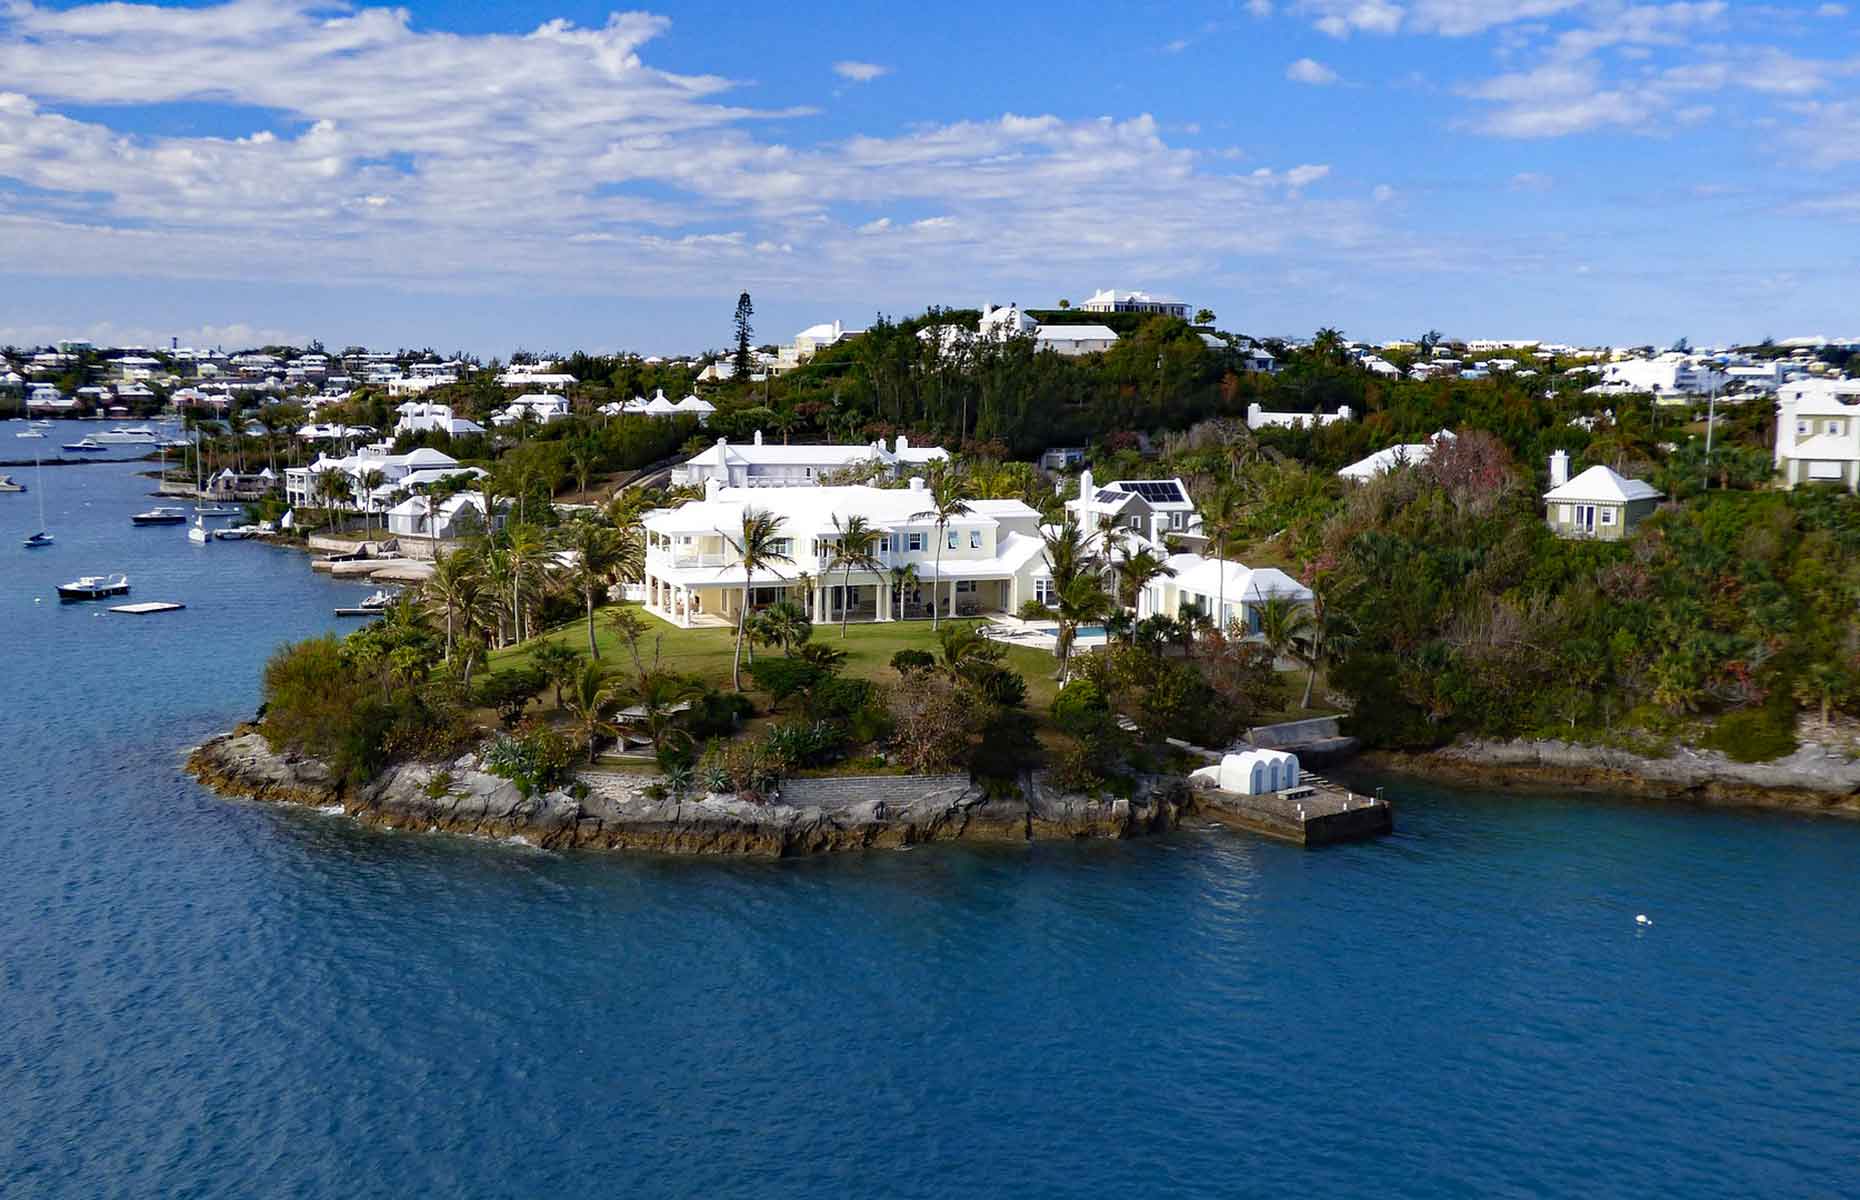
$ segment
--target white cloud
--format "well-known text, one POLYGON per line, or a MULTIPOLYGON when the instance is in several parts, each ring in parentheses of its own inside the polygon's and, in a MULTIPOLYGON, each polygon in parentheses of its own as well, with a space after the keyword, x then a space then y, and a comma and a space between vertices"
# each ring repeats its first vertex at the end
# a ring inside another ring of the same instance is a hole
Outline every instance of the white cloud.
POLYGON ((1509 182, 1510 190, 1530 192, 1548 192, 1554 185, 1554 177, 1538 172, 1520 172, 1512 176, 1509 182))
POLYGON ((834 63, 832 68, 835 74, 846 80, 856 83, 868 83, 891 73, 890 67, 872 63, 853 60, 843 60, 834 63))
POLYGON ((1313 59, 1307 57, 1295 61, 1288 66, 1285 73, 1287 79, 1299 83, 1322 86, 1336 82, 1339 76, 1333 69, 1313 59))
POLYGON ((1372 192, 1372 199, 1379 204, 1386 203, 1393 199, 1397 194, 1394 188, 1385 184, 1375 186, 1372 192))
POLYGON ((693 295, 716 280, 855 292, 909 278, 912 288, 959 288, 1077 268, 1151 276, 1206 269, 1228 257, 1382 245, 1363 207, 1303 196, 1330 168, 1308 164, 1257 175, 1232 173, 1219 155, 1172 145, 1154 120, 1010 114, 829 141, 790 143, 768 135, 770 111, 733 104, 731 80, 662 72, 644 57, 667 23, 651 14, 619 14, 595 30, 551 20, 526 35, 459 35, 413 28, 402 9, 325 9, 308 0, 238 0, 209 9, 100 4, 57 10, 15 4, 0 23, 0 173, 27 186, 0 211, 0 260, 23 272, 326 281, 493 294, 544 276, 560 288, 693 295), (193 101, 245 108, 267 127, 249 137, 159 137, 119 133, 105 117, 64 115, 67 103, 95 111, 193 101))
POLYGON ((1816 10, 1816 16, 1832 19, 1847 16, 1848 9, 1844 4, 1836 3, 1823 3, 1816 10))

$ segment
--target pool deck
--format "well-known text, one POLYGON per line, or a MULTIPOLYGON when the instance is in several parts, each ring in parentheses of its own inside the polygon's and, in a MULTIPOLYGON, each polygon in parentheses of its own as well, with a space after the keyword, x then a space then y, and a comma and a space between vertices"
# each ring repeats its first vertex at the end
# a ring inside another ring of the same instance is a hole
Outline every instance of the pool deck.
MULTIPOLYGON (((1052 621, 1031 622, 1008 616, 992 617, 984 630, 984 637, 1014 645, 1029 646, 1057 653, 1058 642, 1052 621)), ((1074 652, 1101 649, 1109 641, 1099 625, 1082 628, 1097 628, 1101 630, 1098 634, 1079 633, 1074 640, 1074 652)))

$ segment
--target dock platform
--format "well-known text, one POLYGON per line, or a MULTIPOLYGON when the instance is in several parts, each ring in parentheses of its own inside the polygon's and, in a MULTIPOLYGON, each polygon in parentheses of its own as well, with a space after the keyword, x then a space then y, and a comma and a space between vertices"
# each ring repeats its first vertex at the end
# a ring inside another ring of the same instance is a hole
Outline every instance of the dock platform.
POLYGON ((176 602, 141 602, 111 606, 107 611, 132 615, 145 615, 184 610, 186 605, 176 602))
POLYGON ((1274 793, 1245 795, 1214 789, 1200 788, 1194 793, 1201 811, 1216 822, 1309 847, 1378 837, 1393 833, 1393 809, 1383 795, 1367 796, 1358 794, 1316 775, 1304 773, 1297 787, 1274 793))

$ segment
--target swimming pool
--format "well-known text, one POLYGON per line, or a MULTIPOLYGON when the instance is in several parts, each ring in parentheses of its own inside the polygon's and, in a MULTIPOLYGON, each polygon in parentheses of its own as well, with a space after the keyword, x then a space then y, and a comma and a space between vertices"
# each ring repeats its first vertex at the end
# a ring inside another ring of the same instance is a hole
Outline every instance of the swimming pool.
MULTIPOLYGON (((1081 625, 1076 629, 1076 639, 1096 638, 1102 639, 1107 636, 1105 627, 1101 625, 1081 625)), ((1041 626, 1036 631, 1057 638, 1060 629, 1056 626, 1041 626)))

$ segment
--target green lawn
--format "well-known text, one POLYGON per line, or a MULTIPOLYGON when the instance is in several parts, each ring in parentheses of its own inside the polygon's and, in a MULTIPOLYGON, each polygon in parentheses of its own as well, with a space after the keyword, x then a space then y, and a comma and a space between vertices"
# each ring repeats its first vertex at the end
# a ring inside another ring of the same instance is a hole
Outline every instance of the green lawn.
MULTIPOLYGON (((640 644, 640 654, 650 668, 656 648, 662 668, 698 677, 719 688, 730 688, 735 630, 715 627, 683 629, 645 614, 648 630, 640 644)), ((843 641, 838 625, 816 625, 813 640, 848 651, 847 676, 896 683, 897 677, 889 668, 890 659, 899 649, 937 650, 937 640, 928 620, 849 625, 843 641)), ((1044 715, 1058 689, 1053 677, 1058 663, 1050 653, 1027 647, 1009 646, 1005 661, 1027 679, 1029 709, 1044 715)), ((520 665, 543 640, 562 641, 584 652, 587 646, 585 621, 577 621, 491 655, 490 664, 494 669, 520 665)), ((633 670, 631 651, 610 631, 603 609, 596 612, 597 641, 602 663, 611 669, 633 670)), ((759 654, 780 654, 776 650, 760 649, 759 654)), ((748 685, 746 645, 744 683, 748 685)))

